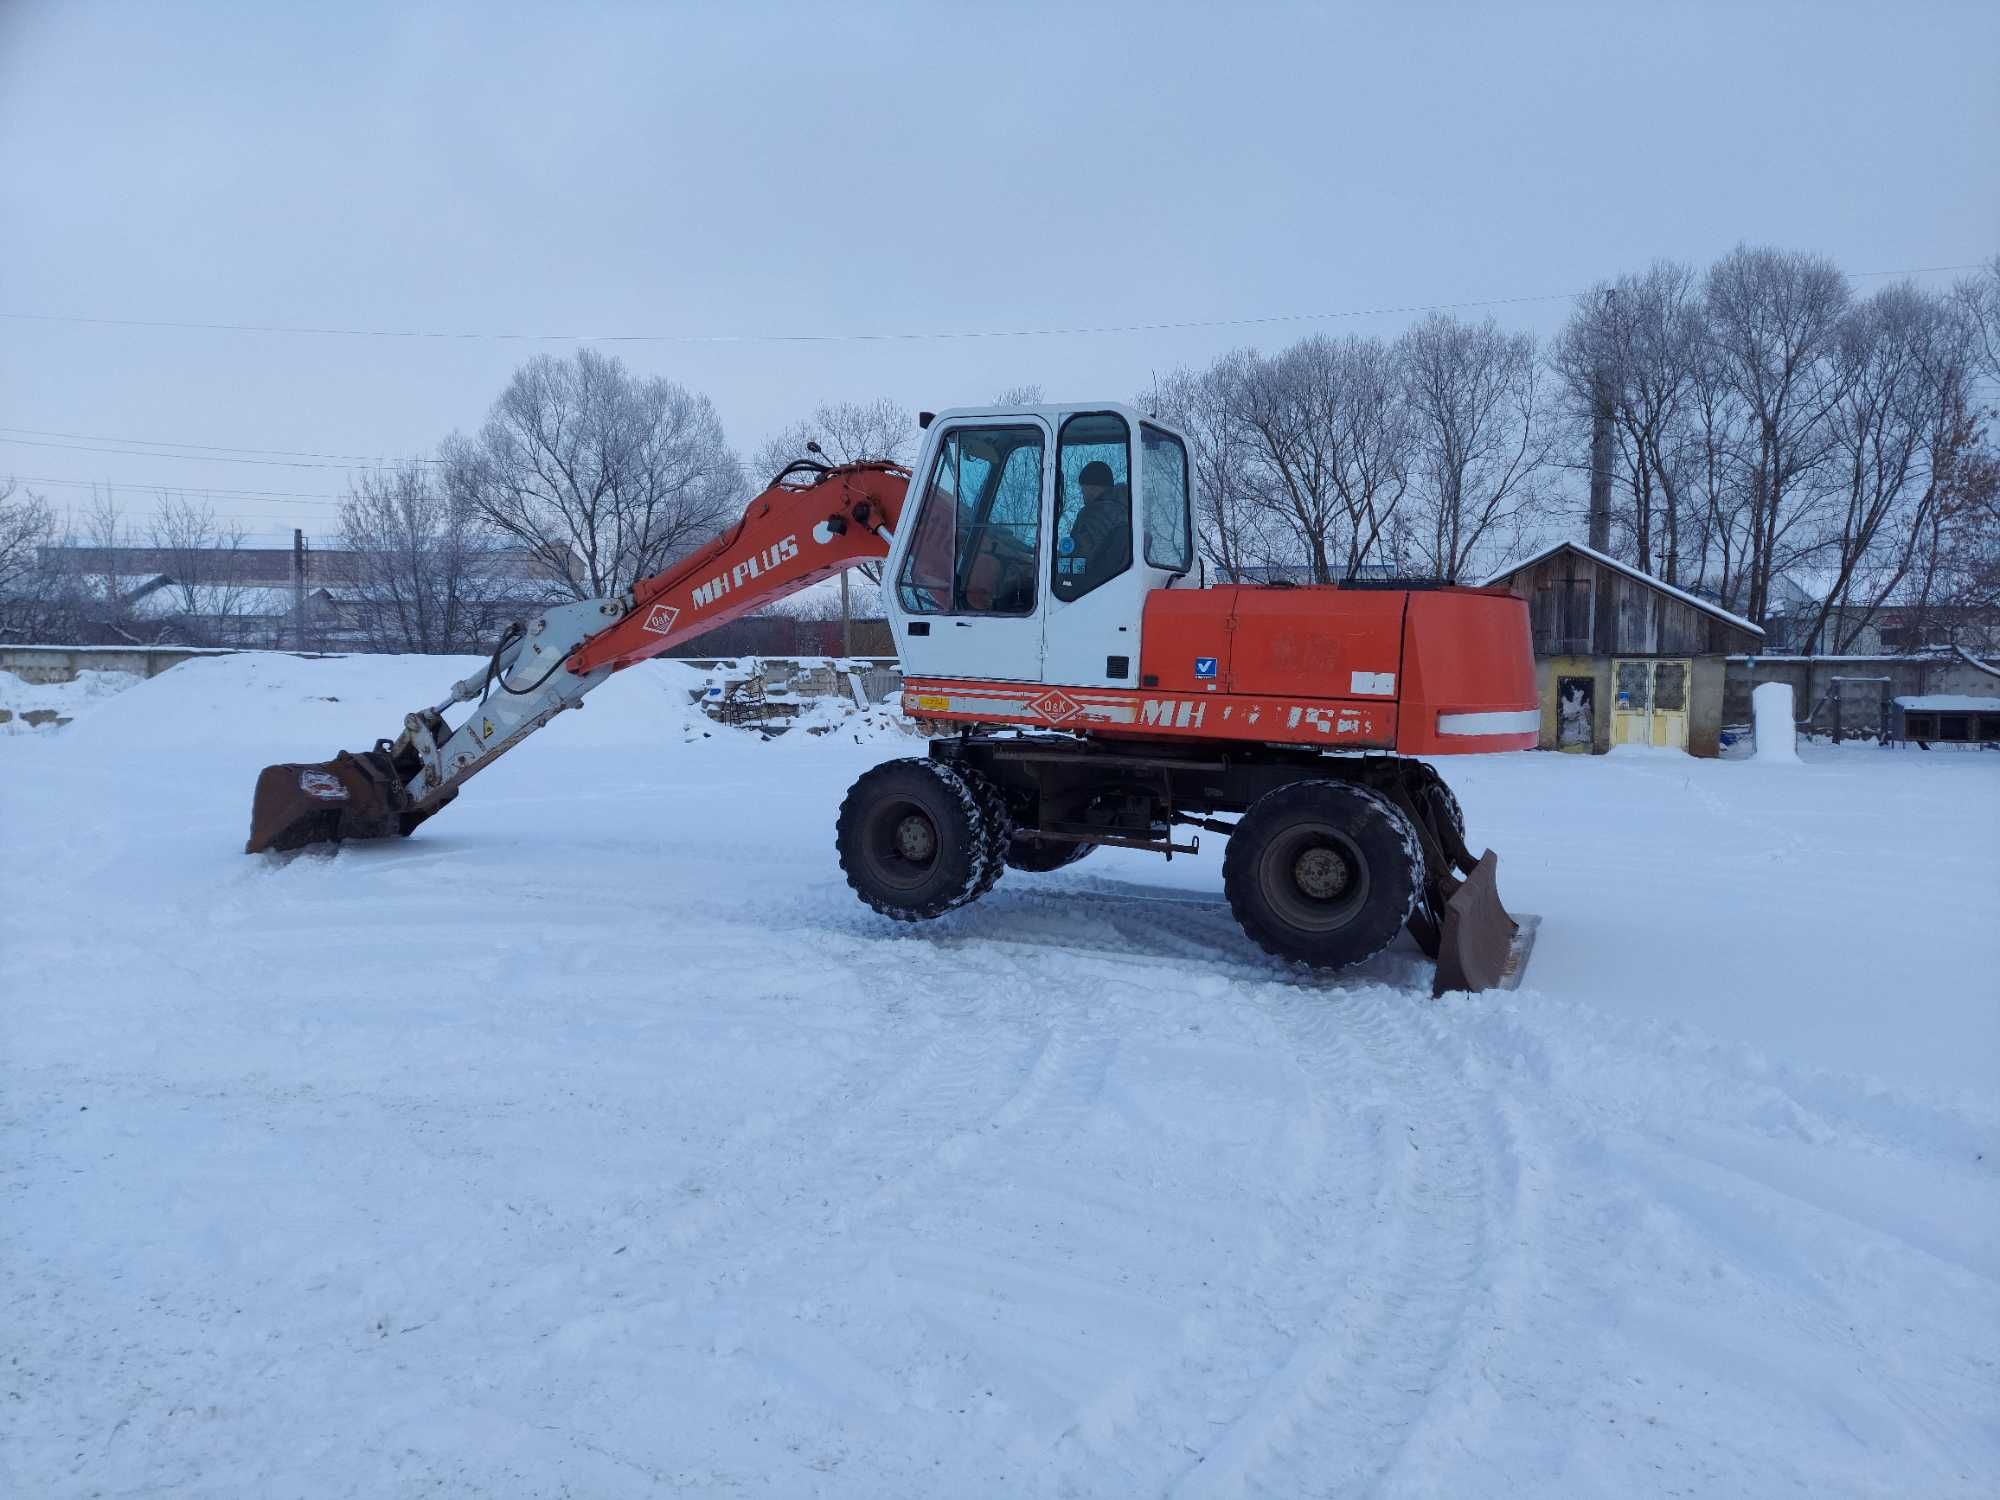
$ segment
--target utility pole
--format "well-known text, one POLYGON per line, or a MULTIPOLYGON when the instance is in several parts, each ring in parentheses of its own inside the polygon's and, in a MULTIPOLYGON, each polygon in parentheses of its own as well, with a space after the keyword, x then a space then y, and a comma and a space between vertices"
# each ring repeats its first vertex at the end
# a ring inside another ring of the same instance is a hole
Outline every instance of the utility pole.
MULTIPOLYGON (((1613 428, 1612 384, 1604 346, 1607 339, 1599 336, 1594 364, 1591 425, 1588 545, 1597 552, 1607 554, 1610 550, 1613 428)), ((1603 311, 1608 315, 1615 307, 1615 292, 1607 292, 1603 311)))
POLYGON ((305 552, 302 528, 294 528, 292 579, 293 589, 293 629, 295 649, 302 652, 306 650, 305 576, 305 552))

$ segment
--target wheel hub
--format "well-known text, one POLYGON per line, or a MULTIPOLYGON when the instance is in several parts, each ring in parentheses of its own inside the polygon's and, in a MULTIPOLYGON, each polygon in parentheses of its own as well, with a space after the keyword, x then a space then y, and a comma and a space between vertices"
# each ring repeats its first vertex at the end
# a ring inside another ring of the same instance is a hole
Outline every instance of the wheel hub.
POLYGON ((1341 896, 1351 882, 1351 872, 1347 862, 1337 850, 1322 846, 1306 849, 1294 862, 1293 876, 1302 893, 1316 900, 1334 900, 1341 896))
POLYGON ((920 864, 928 863, 935 855, 937 848, 937 834, 929 819, 919 812, 910 812, 898 822, 894 831, 894 840, 897 853, 910 862, 920 864))

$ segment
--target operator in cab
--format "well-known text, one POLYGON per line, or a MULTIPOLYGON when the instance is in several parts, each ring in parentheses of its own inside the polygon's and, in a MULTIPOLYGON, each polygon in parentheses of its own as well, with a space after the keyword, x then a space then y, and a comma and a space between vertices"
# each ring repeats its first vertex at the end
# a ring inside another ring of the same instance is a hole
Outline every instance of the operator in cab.
POLYGON ((1072 596, 1079 595, 1123 571, 1131 561, 1131 501, 1129 487, 1115 482, 1112 468, 1103 461, 1091 461, 1080 472, 1078 482, 1081 504, 1069 532, 1074 545, 1069 558, 1072 596))

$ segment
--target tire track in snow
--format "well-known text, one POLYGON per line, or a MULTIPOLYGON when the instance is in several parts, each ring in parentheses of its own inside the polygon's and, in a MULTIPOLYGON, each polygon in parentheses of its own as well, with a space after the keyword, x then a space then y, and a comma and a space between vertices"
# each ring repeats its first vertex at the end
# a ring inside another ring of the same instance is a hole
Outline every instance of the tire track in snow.
POLYGON ((1329 1493, 1361 1493, 1397 1462, 1463 1339, 1477 1278, 1495 1240, 1493 1187, 1506 1176, 1505 1151, 1424 1037, 1418 1018, 1425 999, 1372 989, 1337 1005, 1316 997, 1272 997, 1271 1020, 1317 1088, 1321 1108, 1333 1119, 1359 1099, 1369 1153, 1361 1204, 1335 1189, 1321 1199, 1320 1226, 1330 1246, 1351 1234, 1352 1256, 1325 1268, 1346 1285, 1323 1296, 1229 1425, 1180 1476, 1172 1492, 1189 1496, 1247 1493, 1296 1494, 1303 1475, 1329 1493))

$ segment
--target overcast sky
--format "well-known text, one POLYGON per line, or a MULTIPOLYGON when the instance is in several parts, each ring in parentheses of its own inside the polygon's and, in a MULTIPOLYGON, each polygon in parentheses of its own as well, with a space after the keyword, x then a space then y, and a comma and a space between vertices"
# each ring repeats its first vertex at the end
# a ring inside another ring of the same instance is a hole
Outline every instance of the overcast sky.
MULTIPOLYGON (((0 0, 0 314, 471 333, 681 336, 609 345, 633 366, 709 393, 742 452, 820 400, 890 396, 912 408, 970 403, 1032 381, 1055 399, 1129 398, 1160 372, 1245 343, 1273 349, 1310 330, 1396 332, 1409 314, 1072 336, 779 343, 767 336, 938 333, 1215 321, 1533 297, 1489 310, 1506 324, 1546 334, 1562 321, 1565 294, 1663 255, 1705 262, 1743 240, 1821 251, 1854 273, 1974 263, 2000 249, 2000 7, 1986 3, 1287 7, 725 6, 121 5, 0 0)), ((197 494, 258 528, 329 528, 347 471, 85 450, 158 443, 364 456, 427 453, 452 429, 474 427, 520 360, 567 343, 287 334, 32 320, 0 317, 1 469, 68 503, 89 492, 52 481, 111 481, 139 512, 161 484, 197 494)))

